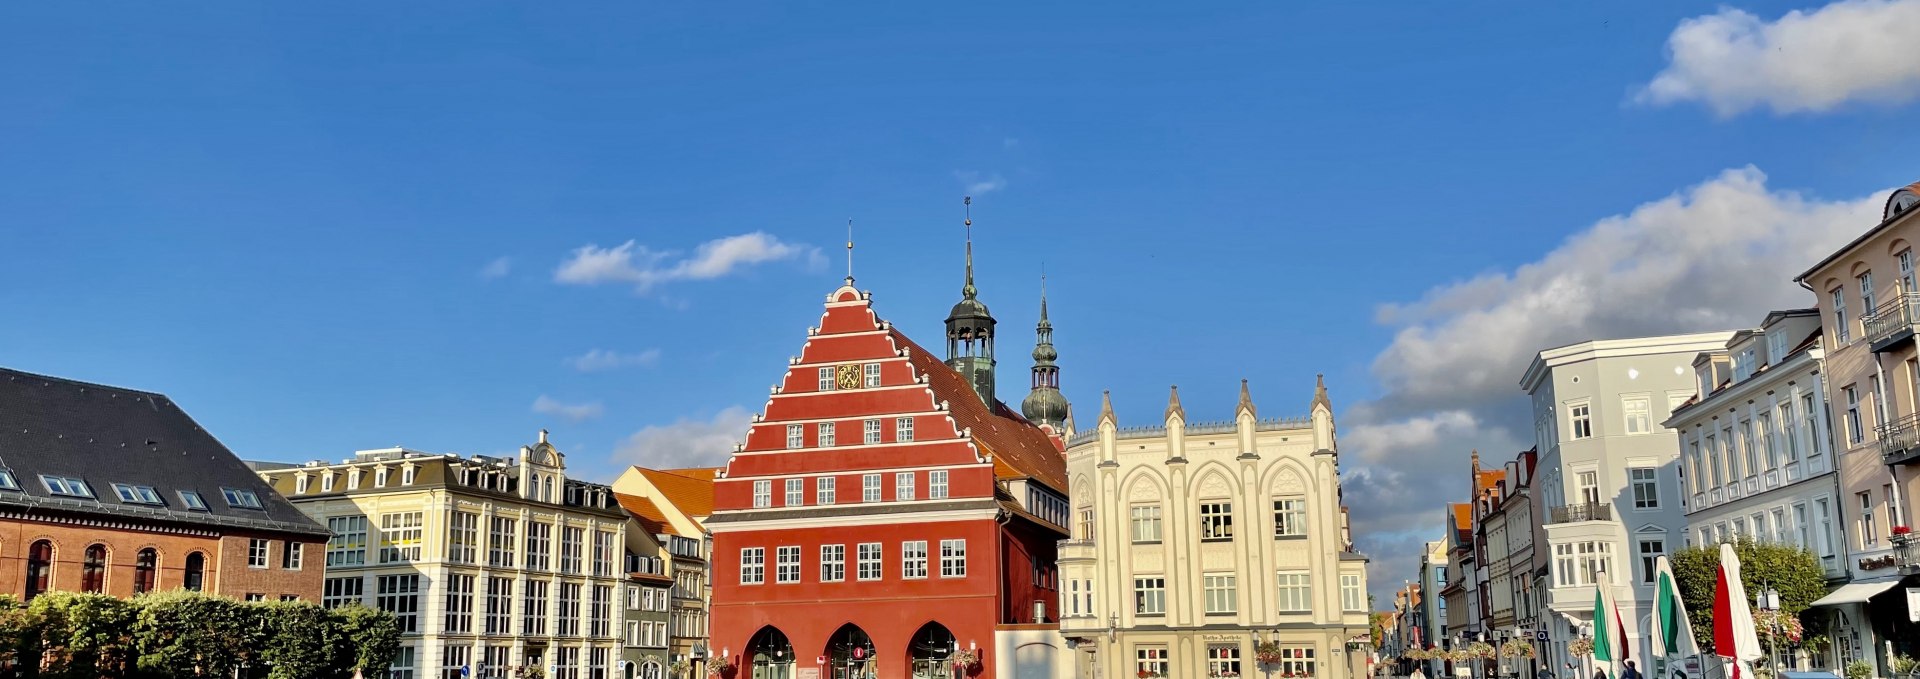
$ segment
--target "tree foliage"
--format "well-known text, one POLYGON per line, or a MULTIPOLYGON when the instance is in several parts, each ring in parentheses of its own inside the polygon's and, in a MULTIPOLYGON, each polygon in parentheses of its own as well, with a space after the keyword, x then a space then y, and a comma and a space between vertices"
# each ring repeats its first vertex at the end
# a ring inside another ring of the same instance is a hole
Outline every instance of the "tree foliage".
POLYGON ((39 650, 42 655, 40 676, 58 679, 117 679, 130 676, 132 669, 132 625, 136 607, 130 602, 101 594, 52 592, 36 597, 28 607, 28 619, 37 633, 39 650))
MULTIPOLYGON (((1741 562, 1741 579, 1750 598, 1769 588, 1779 591, 1781 608, 1788 615, 1802 616, 1803 624, 1810 634, 1816 630, 1819 616, 1803 616, 1811 603, 1827 593, 1826 581, 1818 557, 1808 550, 1795 546, 1754 540, 1742 535, 1734 543, 1734 550, 1741 562)), ((1670 556, 1675 579, 1686 607, 1695 636, 1703 651, 1712 652, 1711 611, 1720 558, 1718 544, 1681 549, 1670 556)))
POLYGON ((389 613, 354 604, 333 611, 339 617, 342 634, 356 651, 352 667, 359 669, 370 676, 375 672, 385 672, 398 652, 400 631, 397 619, 389 613))
POLYGON ((264 674, 273 679, 347 679, 358 666, 385 668, 398 648, 400 631, 391 614, 365 609, 336 613, 308 603, 249 603, 193 592, 177 591, 144 595, 128 600, 96 594, 54 592, 40 595, 24 607, 11 597, 0 596, 0 658, 25 676, 52 679, 176 679, 233 676, 237 668, 251 667, 250 675, 264 674))

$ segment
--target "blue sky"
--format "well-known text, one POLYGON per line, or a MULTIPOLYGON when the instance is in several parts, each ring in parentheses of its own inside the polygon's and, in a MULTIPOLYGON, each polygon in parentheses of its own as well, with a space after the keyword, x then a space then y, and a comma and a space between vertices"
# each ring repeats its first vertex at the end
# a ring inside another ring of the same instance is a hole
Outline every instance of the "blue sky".
MULTIPOLYGON (((979 289, 1001 322, 1002 399, 1023 396, 1042 267, 1047 270, 1065 389, 1089 424, 1105 388, 1129 424, 1157 419, 1173 383, 1196 418, 1228 417, 1240 378, 1250 378, 1263 414, 1302 414, 1322 371, 1341 410, 1350 492, 1404 500, 1404 513, 1360 513, 1365 546, 1384 553, 1433 532, 1445 494, 1398 484, 1389 466, 1453 470, 1474 446, 1508 457, 1529 434, 1511 432, 1525 348, 1473 350, 1530 303, 1524 289, 1572 268, 1583 295, 1618 300, 1510 337, 1558 343, 1609 333, 1703 330, 1804 300, 1785 269, 1696 266, 1727 255, 1683 236, 1713 232, 1788 269, 1862 222, 1875 193, 1920 178, 1910 155, 1917 73, 1907 52, 1850 61, 1798 82, 1768 52, 1712 56, 1717 27, 1794 47, 1868 24, 1818 4, 1665 2, 1583 4, 1421 3, 821 4, 673 4, 337 3, 297 6, 226 2, 93 8, 65 2, 0 6, 0 313, 0 366, 168 392, 242 456, 301 461, 397 444, 435 452, 508 453, 547 426, 580 475, 609 480, 622 463, 698 461, 741 432, 841 277, 845 220, 857 221, 857 275, 883 315, 930 345, 961 284, 961 195, 974 193, 979 289), (1684 282, 1732 287, 1668 314, 1684 282), (1655 268, 1647 286, 1607 287, 1655 268)), ((1912 16, 1914 0, 1844 0, 1834 6, 1872 17, 1912 16)))

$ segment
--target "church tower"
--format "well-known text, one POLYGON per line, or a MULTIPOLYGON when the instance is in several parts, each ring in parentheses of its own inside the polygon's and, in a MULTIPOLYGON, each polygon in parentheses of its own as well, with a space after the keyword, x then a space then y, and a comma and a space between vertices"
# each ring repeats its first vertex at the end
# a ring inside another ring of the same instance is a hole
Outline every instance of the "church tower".
POLYGON ((1022 402, 1022 413, 1030 422, 1050 429, 1057 434, 1061 434, 1064 422, 1068 415, 1068 402, 1059 389, 1058 367, 1055 362, 1058 356, 1052 342, 1052 328, 1048 315, 1045 287, 1043 279, 1039 320, 1036 327, 1036 344, 1032 353, 1033 363, 1030 394, 1022 402))
POLYGON ((993 351, 995 321, 985 305, 977 299, 977 291, 974 285, 971 241, 970 196, 963 201, 968 210, 965 224, 967 228, 965 281, 962 291, 963 298, 952 309, 946 321, 947 339, 946 364, 956 370, 972 384, 976 392, 989 407, 996 402, 994 371, 996 362, 993 351))

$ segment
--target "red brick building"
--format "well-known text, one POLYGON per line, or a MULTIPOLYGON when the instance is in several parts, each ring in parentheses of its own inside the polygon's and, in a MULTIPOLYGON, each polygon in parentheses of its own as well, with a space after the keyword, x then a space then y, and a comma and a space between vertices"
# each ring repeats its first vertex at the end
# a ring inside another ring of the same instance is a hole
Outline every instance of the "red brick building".
MULTIPOLYGON (((829 294, 819 328, 813 330, 715 485, 713 516, 706 522, 714 537, 711 647, 745 679, 950 676, 951 654, 970 649, 981 659, 973 676, 1032 676, 1054 676, 1055 658, 1068 655, 1057 632, 1056 542, 1068 536, 1062 432, 1034 424, 993 396, 993 319, 974 294, 970 254, 966 288, 947 321, 948 358, 945 362, 875 315, 868 294, 847 284, 829 294)), ((1033 386, 1058 394, 1050 344, 1033 386)))
POLYGON ((26 599, 54 590, 97 592, 123 597, 149 591, 185 588, 256 600, 320 599, 327 530, 297 510, 165 395, 0 369, 0 591, 26 599))

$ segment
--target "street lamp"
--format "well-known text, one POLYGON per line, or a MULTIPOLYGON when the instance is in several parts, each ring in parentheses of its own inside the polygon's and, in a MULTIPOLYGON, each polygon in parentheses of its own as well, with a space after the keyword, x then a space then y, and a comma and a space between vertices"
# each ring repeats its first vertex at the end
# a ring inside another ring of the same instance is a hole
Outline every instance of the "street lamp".
POLYGON ((1768 628, 1769 634, 1769 661, 1773 663, 1776 677, 1782 665, 1778 656, 1779 637, 1782 633, 1780 615, 1780 597, 1778 591, 1768 586, 1762 582, 1763 591, 1757 594, 1758 606, 1761 610, 1770 612, 1768 628))

